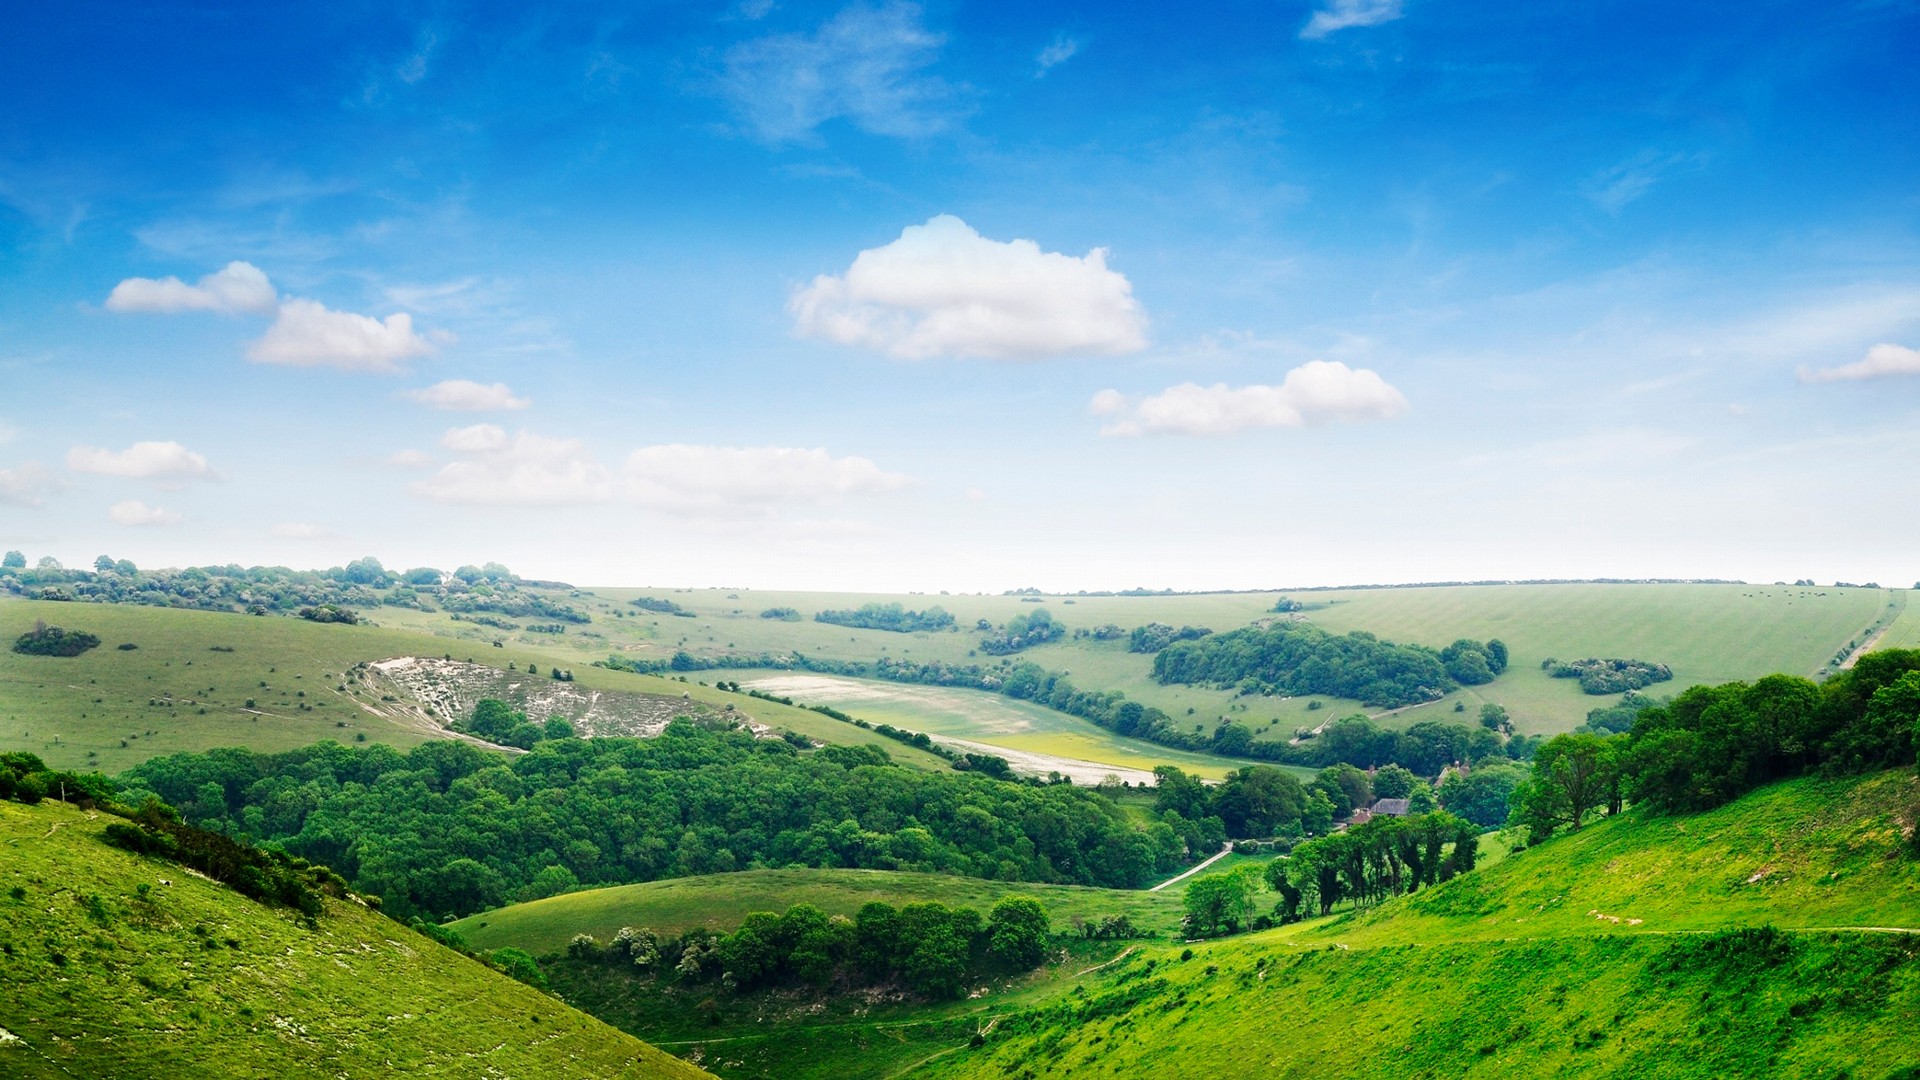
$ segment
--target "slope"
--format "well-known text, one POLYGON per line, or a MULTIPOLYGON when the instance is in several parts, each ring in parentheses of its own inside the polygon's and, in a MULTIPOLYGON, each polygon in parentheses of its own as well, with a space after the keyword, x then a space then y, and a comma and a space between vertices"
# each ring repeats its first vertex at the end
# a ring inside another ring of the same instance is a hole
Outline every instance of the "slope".
POLYGON ((1707 815, 1662 819, 1631 812, 1443 885, 1366 912, 1234 939, 1136 953, 1036 1007, 1001 1019, 976 1046, 953 1045, 909 1076, 965 1077, 1273 1075, 1295 1077, 1512 1076, 1558 1077, 1907 1076, 1920 1054, 1920 932, 1920 876, 1909 847, 1919 784, 1903 771, 1854 781, 1805 780, 1776 785, 1707 815))
POLYGON ((353 903, 330 901, 313 928, 176 865, 139 859, 100 840, 106 818, 51 803, 30 807, 0 801, 0 1029, 0 1076, 138 1076, 405 1075, 429 1071, 438 1076, 698 1077, 696 1069, 353 903))

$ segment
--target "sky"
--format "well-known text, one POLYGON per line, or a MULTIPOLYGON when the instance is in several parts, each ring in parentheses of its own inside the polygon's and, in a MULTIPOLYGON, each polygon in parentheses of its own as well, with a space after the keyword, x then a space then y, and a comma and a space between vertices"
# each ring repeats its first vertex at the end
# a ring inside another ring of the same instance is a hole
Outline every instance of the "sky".
POLYGON ((22 7, 0 41, 0 546, 83 566, 102 553, 152 567, 231 562, 325 568, 371 553, 393 568, 501 561, 523 574, 581 583, 903 591, 1249 587, 1605 576, 1916 582, 1920 560, 1920 5, 1911 1, 1499 5, 1389 0, 1095 6, 979 3, 124 4, 83 2, 22 7))

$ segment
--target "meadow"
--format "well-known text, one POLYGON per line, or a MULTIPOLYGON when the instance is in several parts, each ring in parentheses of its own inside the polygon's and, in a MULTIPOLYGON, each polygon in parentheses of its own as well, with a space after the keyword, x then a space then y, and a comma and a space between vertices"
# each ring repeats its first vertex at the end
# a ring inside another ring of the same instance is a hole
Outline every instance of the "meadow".
POLYGON ((12 1077, 134 1076, 255 1077, 278 1075, 411 1075, 693 1078, 705 1073, 352 902, 329 900, 313 927, 173 864, 147 860, 109 846, 100 837, 107 818, 50 802, 31 807, 0 800, 0 944, 0 1075, 12 1077))

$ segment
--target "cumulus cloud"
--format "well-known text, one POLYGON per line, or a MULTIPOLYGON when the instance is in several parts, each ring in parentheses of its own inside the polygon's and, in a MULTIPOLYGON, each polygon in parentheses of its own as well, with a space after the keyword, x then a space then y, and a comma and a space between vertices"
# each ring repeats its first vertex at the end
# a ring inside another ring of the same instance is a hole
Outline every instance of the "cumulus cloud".
POLYGON ((176 512, 148 505, 138 500, 127 500, 113 505, 108 511, 108 516, 113 522, 125 526, 166 526, 176 524, 182 520, 181 515, 176 512))
POLYGON ((1075 56, 1080 48, 1080 42, 1075 39, 1061 35, 1039 53, 1036 58, 1035 78, 1041 78, 1054 68, 1075 56))
POLYGON ((1920 350, 1891 343, 1881 343, 1870 348, 1862 360, 1849 364, 1820 369, 1800 368, 1798 378, 1805 383, 1820 383, 1840 381, 1853 381, 1905 375, 1920 375, 1920 350))
POLYGON ((531 404, 528 399, 517 397, 505 383, 483 384, 467 380, 446 380, 429 387, 404 392, 403 396, 417 403, 442 411, 495 411, 524 409, 531 404))
POLYGON ((1110 389, 1097 394, 1089 405, 1093 413, 1118 417, 1101 432, 1113 436, 1174 435, 1223 435, 1250 428, 1311 426, 1334 421, 1354 422, 1391 419, 1405 413, 1409 406, 1403 395, 1371 369, 1352 369, 1336 361, 1312 361, 1290 370, 1280 386, 1254 385, 1233 388, 1221 383, 1208 387, 1186 382, 1135 402, 1110 389))
POLYGON ((1146 346, 1146 319, 1124 275, 1106 268, 1106 249, 1097 248, 1082 257, 1042 251, 1033 240, 1001 242, 986 239, 958 218, 940 214, 923 225, 906 227, 899 239, 883 247, 862 251, 843 276, 821 275, 795 293, 788 305, 799 334, 881 351, 901 359, 962 356, 1023 360, 1075 354, 1113 355, 1138 351, 1146 346))
POLYGON ((212 311, 224 313, 273 314, 277 304, 277 293, 264 272, 246 261, 235 261, 218 271, 204 276, 191 286, 173 276, 157 279, 135 277, 121 281, 112 291, 105 303, 106 309, 118 312, 173 313, 191 311, 212 311))
POLYGON ((43 505, 45 495, 58 485, 58 479, 44 466, 37 462, 29 462, 10 469, 0 469, 0 505, 35 507, 43 505))
POLYGON ((1329 5, 1314 12, 1298 34, 1304 40, 1319 40, 1343 29, 1377 26, 1403 17, 1402 0, 1334 0, 1329 5))
POLYGON ((68 452, 67 465, 74 472, 167 482, 220 479, 203 456, 174 441, 143 441, 134 444, 123 452, 77 445, 68 452))
POLYGON ((921 136, 940 130, 952 121, 955 90, 923 71, 935 60, 945 37, 924 28, 918 6, 901 2, 875 7, 856 3, 840 11, 811 34, 780 34, 742 42, 726 52, 719 88, 748 128, 762 140, 775 143, 811 140, 818 125, 841 118, 869 133, 892 136, 921 136))
POLYGON ((324 528, 315 524, 300 522, 288 522, 274 525, 270 531, 273 536, 284 539, 313 540, 329 538, 332 534, 324 528))
POLYGON ((581 440, 549 437, 522 431, 510 437, 496 425, 481 425, 448 431, 441 444, 468 457, 447 464, 431 476, 410 486, 414 494, 434 502, 468 505, 559 506, 607 502, 617 491, 612 472, 592 458, 581 440))
POLYGON ((639 448, 629 455, 622 470, 629 498, 643 505, 662 510, 691 511, 763 507, 781 503, 826 503, 848 496, 895 491, 912 482, 907 476, 885 471, 869 459, 857 456, 835 457, 821 448, 725 447, 674 444, 639 448))
POLYGON ((436 502, 467 505, 550 506, 624 502, 662 511, 695 514, 727 514, 791 503, 826 504, 845 497, 894 491, 912 482, 907 476, 885 471, 870 460, 855 456, 836 457, 823 449, 768 447, 722 447, 675 444, 644 447, 632 451, 617 470, 598 462, 580 440, 550 437, 523 430, 512 435, 491 424, 449 431, 441 443, 463 456, 410 488, 415 495, 436 502))
POLYGON ((297 366, 326 366, 349 370, 396 373, 402 370, 402 362, 432 354, 436 346, 413 330, 410 314, 397 312, 383 320, 351 312, 335 311, 314 300, 294 298, 279 306, 277 317, 264 336, 249 347, 247 357, 256 362, 297 366))

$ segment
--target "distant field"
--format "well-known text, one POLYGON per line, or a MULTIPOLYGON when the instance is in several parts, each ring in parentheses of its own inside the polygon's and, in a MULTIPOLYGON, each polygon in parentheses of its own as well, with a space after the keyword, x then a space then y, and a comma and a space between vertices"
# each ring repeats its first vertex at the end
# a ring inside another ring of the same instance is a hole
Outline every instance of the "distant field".
POLYGON ((349 684, 343 691, 341 674, 358 662, 413 655, 444 656, 485 663, 573 668, 579 687, 681 697, 717 712, 730 704, 760 722, 840 744, 882 743, 896 760, 922 767, 946 768, 940 759, 815 713, 663 679, 588 667, 566 651, 518 646, 508 651, 386 626, 341 626, 294 619, 135 606, 9 600, 0 603, 0 750, 27 750, 60 767, 117 772, 154 756, 232 745, 273 752, 329 739, 383 743, 405 748, 437 736, 438 720, 349 684), (37 620, 95 633, 102 645, 73 659, 19 655, 6 647, 37 620))
POLYGON ((587 932, 606 942, 625 925, 678 934, 698 926, 730 931, 753 911, 783 911, 794 903, 811 903, 829 914, 853 915, 865 903, 877 901, 898 905, 925 900, 975 908, 984 913, 1005 895, 1030 895, 1042 901, 1056 926, 1070 927, 1074 918, 1095 919, 1124 912, 1139 927, 1164 936, 1177 928, 1182 912, 1182 893, 1177 889, 1152 892, 990 881, 936 874, 874 870, 778 869, 665 880, 572 893, 486 912, 449 924, 475 946, 486 950, 511 945, 539 955, 561 951, 574 934, 587 932))

